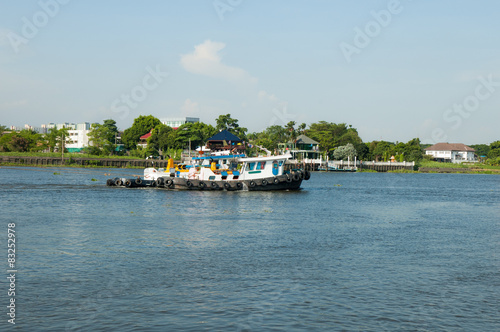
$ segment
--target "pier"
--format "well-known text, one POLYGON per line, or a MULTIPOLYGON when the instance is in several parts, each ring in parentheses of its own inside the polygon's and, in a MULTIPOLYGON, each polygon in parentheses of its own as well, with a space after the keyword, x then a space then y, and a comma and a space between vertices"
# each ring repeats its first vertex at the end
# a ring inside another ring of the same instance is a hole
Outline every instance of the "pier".
POLYGON ((314 171, 324 170, 327 171, 346 171, 350 170, 354 171, 367 170, 371 170, 379 172, 383 172, 401 170, 406 170, 413 171, 415 167, 415 162, 396 162, 358 161, 360 160, 354 161, 328 161, 316 162, 305 160, 307 161, 299 161, 293 160, 288 162, 290 169, 296 169, 301 168, 305 170, 314 171))
POLYGON ((163 168, 167 167, 168 160, 144 159, 130 159, 108 158, 87 158, 83 157, 81 158, 67 157, 63 158, 59 157, 39 157, 17 156, 0 156, 0 164, 19 164, 33 166, 72 166, 70 165, 84 166, 118 167, 119 168, 135 167, 139 168, 152 167, 163 168))
MULTIPOLYGON (((59 157, 40 157, 18 156, 0 156, 0 164, 18 164, 30 166, 91 166, 110 167, 125 168, 129 167, 144 168, 149 167, 166 168, 168 160, 147 159, 104 158, 68 157, 63 158, 59 157)), ((379 172, 384 172, 398 170, 414 170, 415 162, 387 162, 365 161, 330 161, 316 162, 305 160, 306 161, 289 160, 285 166, 287 170, 294 169, 302 169, 310 171, 318 171, 322 169, 334 169, 342 171, 353 170, 373 170, 379 172)))

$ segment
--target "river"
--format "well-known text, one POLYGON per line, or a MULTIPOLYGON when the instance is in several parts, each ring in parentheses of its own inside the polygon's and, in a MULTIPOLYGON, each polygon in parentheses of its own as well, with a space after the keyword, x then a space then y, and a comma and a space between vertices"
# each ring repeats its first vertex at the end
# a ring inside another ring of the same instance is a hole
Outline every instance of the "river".
POLYGON ((0 167, 0 202, 4 275, 0 288, 3 320, 0 329, 60 331, 378 331, 499 331, 500 325, 500 177, 496 175, 360 173, 313 173, 310 180, 302 182, 302 190, 293 192, 228 192, 172 191, 154 188, 129 189, 105 186, 107 177, 141 175, 140 169, 0 167), (8 322, 8 304, 7 227, 13 222, 15 226, 16 251, 15 262, 15 325, 8 322))

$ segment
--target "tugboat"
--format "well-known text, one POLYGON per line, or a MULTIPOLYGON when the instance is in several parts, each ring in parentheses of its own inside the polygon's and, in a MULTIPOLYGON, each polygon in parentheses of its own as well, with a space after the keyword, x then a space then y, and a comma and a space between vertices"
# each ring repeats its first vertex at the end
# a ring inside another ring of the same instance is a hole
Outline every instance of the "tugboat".
POLYGON ((174 161, 170 159, 166 169, 158 169, 151 167, 144 169, 144 178, 126 179, 122 178, 108 179, 107 186, 144 187, 157 187, 169 189, 202 190, 219 190, 234 191, 239 190, 258 191, 281 190, 299 190, 303 180, 309 180, 311 173, 306 170, 285 170, 285 163, 292 155, 286 155, 248 158, 238 155, 225 155, 223 156, 215 156, 195 158, 192 165, 181 164, 176 166, 172 165, 174 161))

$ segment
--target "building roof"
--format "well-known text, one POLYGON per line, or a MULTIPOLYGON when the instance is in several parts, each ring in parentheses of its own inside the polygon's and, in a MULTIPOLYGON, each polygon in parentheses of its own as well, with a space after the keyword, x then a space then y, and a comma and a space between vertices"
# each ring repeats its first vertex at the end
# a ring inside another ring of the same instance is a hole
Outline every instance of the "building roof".
POLYGON ((213 141, 223 141, 230 142, 228 141, 237 142, 241 142, 241 138, 240 140, 238 137, 226 130, 224 130, 220 132, 208 139, 208 142, 213 141))
POLYGON ((140 140, 145 140, 151 136, 151 132, 148 133, 140 137, 140 140))
POLYGON ((320 143, 304 135, 299 135, 297 138, 295 143, 298 144, 314 144, 318 145, 320 143))
POLYGON ((424 149, 424 150, 429 151, 461 151, 474 152, 476 151, 472 148, 464 144, 460 143, 438 143, 429 147, 424 149))

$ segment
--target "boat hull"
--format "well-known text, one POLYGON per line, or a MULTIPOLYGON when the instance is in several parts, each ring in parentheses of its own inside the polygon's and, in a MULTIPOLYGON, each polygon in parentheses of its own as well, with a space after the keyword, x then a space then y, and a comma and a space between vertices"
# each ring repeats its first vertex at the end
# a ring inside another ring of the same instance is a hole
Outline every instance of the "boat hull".
POLYGON ((106 182, 108 186, 124 186, 129 188, 146 187, 164 188, 171 190, 191 190, 214 191, 220 190, 231 191, 264 191, 287 190, 299 190, 302 182, 304 178, 298 177, 281 176, 277 177, 256 180, 244 180, 222 181, 206 181, 194 179, 164 177, 156 180, 143 180, 139 178, 127 179, 110 179, 106 182))

